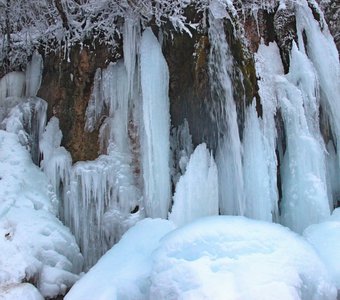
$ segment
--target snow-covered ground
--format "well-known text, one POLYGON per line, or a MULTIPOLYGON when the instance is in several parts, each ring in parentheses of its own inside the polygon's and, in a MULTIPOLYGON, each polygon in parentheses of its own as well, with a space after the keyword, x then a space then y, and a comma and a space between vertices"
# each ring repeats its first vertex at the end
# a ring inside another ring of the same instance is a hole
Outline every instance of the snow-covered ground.
POLYGON ((292 299, 336 299, 336 288, 325 267, 310 244, 300 236, 280 225, 247 219, 243 217, 217 216, 200 219, 183 227, 173 230, 174 226, 170 221, 155 219, 146 219, 138 223, 125 234, 120 242, 109 251, 71 290, 66 296, 66 300, 103 299, 278 299, 286 300, 292 299))
POLYGON ((54 297, 67 291, 77 279, 82 267, 83 258, 72 234, 56 217, 58 203, 54 194, 49 188, 49 184, 45 175, 33 163, 29 153, 19 142, 17 135, 0 130, 0 259, 0 298, 11 299, 39 299, 43 297, 54 297), (32 286, 27 283, 32 283, 38 288, 39 292, 32 286))

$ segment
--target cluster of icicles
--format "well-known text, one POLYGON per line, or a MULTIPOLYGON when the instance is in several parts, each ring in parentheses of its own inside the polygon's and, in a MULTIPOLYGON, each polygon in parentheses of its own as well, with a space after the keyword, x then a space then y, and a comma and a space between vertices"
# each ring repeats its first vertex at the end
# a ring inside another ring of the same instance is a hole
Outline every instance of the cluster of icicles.
MULTIPOLYGON (((209 58, 209 74, 211 78, 213 95, 219 95, 213 102, 223 108, 225 118, 217 120, 221 128, 226 128, 220 138, 215 156, 210 152, 203 142, 194 149, 187 122, 170 134, 170 120, 168 90, 169 80, 168 68, 159 42, 151 30, 147 29, 140 35, 140 28, 131 20, 127 19, 124 26, 123 41, 124 59, 96 72, 92 94, 86 113, 86 131, 100 130, 99 140, 102 154, 94 161, 79 162, 73 165, 71 156, 61 144, 62 136, 57 119, 53 117, 45 128, 46 112, 46 103, 35 96, 40 83, 42 64, 40 55, 34 55, 25 76, 35 81, 34 90, 26 92, 26 111, 21 108, 13 111, 3 124, 19 133, 22 129, 9 124, 18 117, 24 118, 30 112, 29 122, 36 119, 31 140, 40 142, 31 143, 32 153, 40 153, 33 150, 39 146, 43 159, 40 164, 60 200, 60 217, 73 231, 84 255, 86 268, 92 266, 121 236, 130 227, 143 217, 169 218, 179 226, 201 216, 222 214, 241 215, 271 222, 279 222, 300 233, 309 225, 329 216, 340 193, 339 176, 339 158, 336 150, 340 141, 339 57, 332 38, 326 28, 321 30, 305 0, 295 6, 297 24, 298 42, 292 46, 289 74, 284 74, 278 47, 274 42, 268 45, 261 44, 255 58, 263 116, 257 116, 255 102, 247 108, 243 134, 240 139, 232 82, 229 75, 233 66, 226 38, 223 34, 223 16, 212 9, 209 16, 209 36, 211 47, 209 58), (330 124, 334 136, 326 145, 320 131, 320 106, 330 124), (279 136, 275 122, 278 115, 282 116, 284 137, 279 136), (279 167, 282 193, 279 201, 277 177, 279 167), (176 191, 171 195, 172 183, 176 191)), ((17 80, 22 80, 18 74, 11 73, 6 80, 11 76, 17 80)), ((24 96, 15 88, 12 96, 24 96)), ((27 135, 22 134, 23 143, 29 144, 27 135)))

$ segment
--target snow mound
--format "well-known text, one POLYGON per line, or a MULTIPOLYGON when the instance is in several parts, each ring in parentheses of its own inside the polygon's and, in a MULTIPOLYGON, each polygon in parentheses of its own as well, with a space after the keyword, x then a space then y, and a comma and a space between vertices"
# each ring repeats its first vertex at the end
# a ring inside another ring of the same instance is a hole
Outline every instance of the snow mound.
POLYGON ((83 259, 74 238, 66 227, 56 218, 57 200, 54 193, 50 191, 46 176, 33 164, 28 152, 19 142, 18 137, 14 134, 0 130, 0 258, 0 297, 3 297, 2 292, 6 290, 5 294, 12 293, 11 288, 4 289, 4 287, 16 286, 20 283, 28 281, 36 285, 43 297, 54 297, 65 292, 78 278, 78 274, 81 270, 83 259))
POLYGON ((9 287, 0 288, 0 299, 3 300, 11 300, 15 299, 26 300, 42 300, 44 299, 37 289, 31 284, 27 283, 20 283, 22 284, 18 284, 7 286, 9 287))
POLYGON ((174 225, 169 221, 158 219, 144 219, 136 224, 135 226, 125 233, 120 242, 107 252, 89 272, 77 282, 66 296, 64 300, 83 300, 102 299, 147 299, 147 293, 149 285, 149 276, 151 272, 152 260, 152 253, 159 245, 159 240, 166 234, 174 229, 174 225))
POLYGON ((301 237, 280 225, 231 216, 216 216, 200 219, 176 230, 171 222, 158 219, 146 219, 139 222, 126 233, 118 244, 105 254, 95 266, 79 281, 75 285, 66 296, 65 300, 76 300, 99 299, 103 300, 120 299, 224 299, 232 300, 255 299, 287 300, 294 299, 316 300, 336 299, 336 290, 324 266, 310 245, 301 237))
POLYGON ((340 209, 336 209, 333 213, 331 217, 324 222, 317 224, 312 225, 307 228, 304 232, 305 237, 313 246, 321 259, 324 263, 333 279, 335 283, 338 290, 340 291, 340 209))
POLYGON ((280 299, 284 300, 293 299, 336 299, 336 290, 328 276, 324 266, 308 243, 295 234, 279 225, 250 220, 243 217, 218 216, 205 218, 174 231, 163 239, 160 247, 154 256, 154 264, 151 277, 150 299, 225 299, 227 294, 229 299, 280 299))

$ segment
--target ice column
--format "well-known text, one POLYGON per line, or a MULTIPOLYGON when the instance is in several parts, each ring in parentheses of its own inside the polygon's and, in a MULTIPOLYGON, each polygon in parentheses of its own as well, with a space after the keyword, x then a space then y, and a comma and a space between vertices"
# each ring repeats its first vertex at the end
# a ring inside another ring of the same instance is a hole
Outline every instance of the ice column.
POLYGON ((280 55, 279 49, 276 43, 269 43, 269 45, 260 44, 258 51, 255 55, 255 60, 257 75, 260 79, 258 82, 263 115, 262 116, 264 145, 266 162, 265 161, 268 171, 269 187, 272 209, 273 221, 279 221, 278 202, 277 175, 277 167, 276 146, 277 133, 275 121, 275 116, 277 112, 277 108, 278 102, 276 90, 276 76, 280 76, 284 74, 284 71, 280 55))
POLYGON ((242 151, 238 128, 236 106, 233 97, 233 89, 231 80, 228 72, 232 70, 231 56, 224 32, 223 20, 215 18, 211 13, 210 18, 209 36, 211 47, 210 54, 209 69, 212 85, 212 94, 217 107, 216 111, 221 111, 221 115, 216 117, 222 136, 219 141, 216 160, 219 174, 219 186, 220 210, 222 214, 244 215, 244 203, 242 161, 241 155, 242 151))
POLYGON ((174 204, 169 219, 179 226, 190 222, 197 218, 212 215, 218 215, 219 210, 218 209, 219 204, 218 193, 218 180, 217 167, 212 155, 207 148, 205 144, 199 144, 191 156, 186 169, 185 174, 181 176, 176 186, 176 190, 173 198, 174 204))
POLYGON ((143 102, 142 112, 143 116, 142 158, 144 186, 144 199, 146 212, 147 216, 167 218, 170 201, 170 170, 169 166, 170 150, 170 122, 168 93, 169 77, 168 68, 162 53, 160 44, 149 28, 144 31, 142 36, 140 49, 141 79, 141 83, 143 102))
POLYGON ((48 123, 42 136, 40 143, 40 151, 42 155, 41 167, 48 178, 51 185, 59 200, 59 218, 68 225, 72 212, 69 211, 69 205, 68 201, 70 200, 68 194, 69 190, 70 174, 72 166, 72 159, 70 153, 63 147, 61 147, 62 133, 59 127, 59 121, 56 117, 52 117, 48 123))
MULTIPOLYGON (((338 52, 333 38, 329 32, 327 25, 320 10, 320 21, 315 20, 312 12, 308 5, 307 1, 303 0, 296 4, 296 18, 299 48, 302 52, 306 52, 314 67, 318 76, 320 88, 321 104, 324 112, 326 112, 329 118, 334 141, 335 148, 337 155, 337 159, 332 161, 340 163, 340 153, 339 149, 340 145, 340 68, 338 52)), ((330 178, 331 185, 330 189, 335 191, 340 183, 338 178, 331 178, 335 173, 339 174, 340 168, 339 163, 336 172, 328 172, 328 178, 330 178)), ((336 202, 337 193, 333 193, 333 196, 336 202)), ((312 4, 318 9, 316 1, 312 4)))
POLYGON ((271 222, 273 218, 272 214, 273 208, 271 196, 269 172, 266 153, 264 136, 263 135, 263 128, 262 119, 258 118, 255 105, 255 102, 247 108, 243 141, 244 152, 243 159, 243 167, 244 181, 246 205, 245 206, 245 215, 248 217, 271 222))
POLYGON ((285 128, 286 140, 286 147, 281 168, 282 180, 282 214, 281 219, 283 224, 300 233, 310 224, 317 223, 330 215, 330 210, 327 193, 326 176, 325 146, 320 134, 318 124, 318 114, 319 110, 318 95, 318 83, 315 71, 307 56, 293 44, 289 74, 285 77, 282 76, 277 79, 279 103, 283 118, 285 128))

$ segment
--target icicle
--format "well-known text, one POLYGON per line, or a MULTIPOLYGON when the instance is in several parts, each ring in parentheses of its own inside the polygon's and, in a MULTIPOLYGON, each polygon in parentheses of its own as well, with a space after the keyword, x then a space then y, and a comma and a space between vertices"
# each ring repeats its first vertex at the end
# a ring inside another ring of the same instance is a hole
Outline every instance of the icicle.
POLYGON ((169 144, 170 126, 169 104, 168 93, 169 77, 168 68, 159 44, 151 29, 146 29, 142 35, 141 44, 141 82, 143 102, 143 121, 144 127, 142 148, 143 173, 145 193, 145 207, 147 216, 167 218, 170 200, 170 173, 169 166, 170 148, 169 144))
MULTIPOLYGON (((297 4, 296 5, 296 17, 299 48, 302 52, 306 47, 306 52, 317 72, 320 83, 321 100, 321 104, 330 117, 332 130, 336 141, 336 147, 339 148, 340 136, 340 83, 340 68, 338 52, 335 45, 333 38, 330 34, 322 15, 320 15, 321 21, 324 28, 320 29, 320 24, 315 20, 312 12, 308 5, 307 1, 304 0, 297 4), (307 41, 306 46, 304 43, 304 34, 307 41)), ((315 2, 313 5, 317 5, 315 2)))
POLYGON ((102 114, 104 107, 104 100, 102 95, 101 82, 101 78, 102 74, 101 69, 97 68, 94 78, 93 88, 88 104, 88 108, 87 106, 85 117, 86 115, 85 129, 86 131, 91 132, 95 130, 101 114, 102 114))
POLYGON ((42 99, 37 97, 29 98, 29 99, 18 104, 17 106, 13 107, 8 116, 2 123, 2 126, 9 132, 17 134, 21 143, 25 146, 29 148, 33 160, 35 164, 39 164, 39 157, 40 153, 39 148, 39 142, 43 132, 46 123, 46 119, 47 103, 42 99))
POLYGON ((173 161, 172 178, 173 184, 177 184, 179 177, 185 173, 186 167, 189 161, 190 156, 193 151, 192 138, 190 134, 189 127, 187 120, 185 118, 183 125, 181 125, 177 128, 173 128, 171 136, 171 145, 173 156, 173 161))
POLYGON ((330 215, 330 211, 327 193, 326 180, 326 175, 325 148, 317 125, 319 108, 317 92, 315 88, 317 84, 317 78, 308 58, 293 45, 291 57, 291 64, 289 74, 285 77, 277 78, 279 102, 284 122, 287 148, 283 160, 281 169, 282 173, 282 185, 283 189, 282 208, 282 222, 294 230, 300 233, 309 225, 320 221, 330 215))
POLYGON ((31 61, 27 64, 26 75, 26 97, 34 97, 36 96, 41 84, 42 73, 43 67, 43 63, 41 55, 37 52, 34 52, 31 61))
POLYGON ((124 232, 142 218, 143 213, 141 189, 138 185, 137 175, 135 171, 138 167, 133 159, 132 142, 137 144, 137 141, 131 141, 132 114, 133 105, 129 105, 133 99, 129 96, 129 80, 125 65, 122 60, 116 63, 112 63, 104 70, 97 69, 91 100, 87 109, 86 118, 86 130, 92 130, 98 126, 99 120, 104 120, 99 130, 99 139, 102 153, 107 153, 107 155, 101 155, 97 160, 86 162, 78 162, 73 168, 70 181, 70 192, 65 201, 65 208, 70 214, 68 222, 76 237, 84 254, 86 268, 91 267, 114 243, 118 241, 124 232))
POLYGON ((0 97, 1 105, 7 96, 8 97, 22 97, 24 96, 25 86, 25 74, 22 72, 11 72, 2 77, 0 81, 0 97))
POLYGON ((263 115, 263 130, 265 153, 266 160, 268 170, 270 195, 272 205, 273 219, 275 221, 279 221, 278 202, 277 177, 277 170, 276 143, 277 133, 275 121, 275 116, 277 109, 278 102, 276 92, 276 82, 275 80, 276 76, 285 74, 281 60, 279 49, 276 43, 271 43, 267 46, 262 43, 259 47, 258 51, 255 56, 255 59, 257 74, 260 79, 258 82, 263 115))
POLYGON ((73 215, 70 221, 70 225, 78 241, 84 256, 86 268, 92 266, 114 243, 118 241, 123 233, 140 219, 141 215, 138 209, 141 196, 139 189, 135 185, 130 165, 131 161, 125 154, 119 153, 116 149, 112 148, 108 155, 103 155, 94 161, 90 162, 79 162, 74 166, 71 176, 71 190, 68 205, 68 209, 73 215))
POLYGON ((181 176, 176 186, 176 191, 173 198, 174 204, 169 219, 179 226, 183 225, 192 221, 197 218, 212 215, 218 215, 218 181, 217 168, 213 158, 205 144, 200 144, 195 150, 191 156, 186 169, 185 174, 181 176))
POLYGON ((222 110, 222 116, 217 116, 219 125, 223 136, 219 141, 216 160, 219 173, 219 185, 220 209, 222 214, 227 214, 244 215, 244 209, 243 179, 242 172, 241 145, 238 128, 236 106, 233 97, 233 92, 232 83, 228 71, 231 71, 232 65, 230 61, 231 54, 224 33, 223 20, 214 18, 210 13, 210 18, 209 37, 211 45, 209 66, 209 70, 212 84, 212 91, 219 107, 217 111, 222 110))
POLYGON ((105 151, 110 143, 114 143, 120 152, 126 152, 128 147, 128 125, 129 113, 128 82, 126 70, 124 65, 121 61, 116 64, 110 64, 102 73, 102 79, 101 83, 102 87, 102 96, 106 105, 109 109, 109 117, 105 119, 104 125, 100 131, 100 143, 102 146, 102 151, 105 151))
POLYGON ((252 105, 248 107, 246 114, 245 127, 243 141, 244 154, 243 159, 243 166, 244 182, 246 203, 245 210, 245 216, 252 218, 272 222, 273 219, 272 214, 273 207, 272 203, 270 185, 269 170, 267 164, 267 160, 263 134, 262 133, 262 121, 257 116, 255 105, 255 100, 252 105))
POLYGON ((123 34, 123 42, 124 64, 127 72, 127 76, 128 92, 130 97, 132 97, 134 93, 134 83, 136 67, 136 62, 139 40, 139 30, 140 32, 139 22, 134 19, 136 18, 130 17, 126 17, 125 20, 123 34))
POLYGON ((327 145, 327 152, 328 152, 326 157, 327 167, 327 175, 328 193, 330 208, 333 209, 334 207, 338 207, 340 203, 340 189, 339 182, 338 182, 340 177, 338 165, 339 165, 338 157, 335 150, 334 145, 332 141, 328 141, 330 142, 327 145))
POLYGON ((56 117, 52 117, 46 127, 40 142, 40 149, 43 159, 41 162, 41 167, 49 180, 50 183, 60 202, 59 205, 59 218, 67 224, 71 217, 71 213, 68 209, 67 200, 69 188, 70 173, 72 166, 72 159, 70 153, 65 148, 60 146, 62 138, 62 134, 59 128, 59 121, 56 117))

